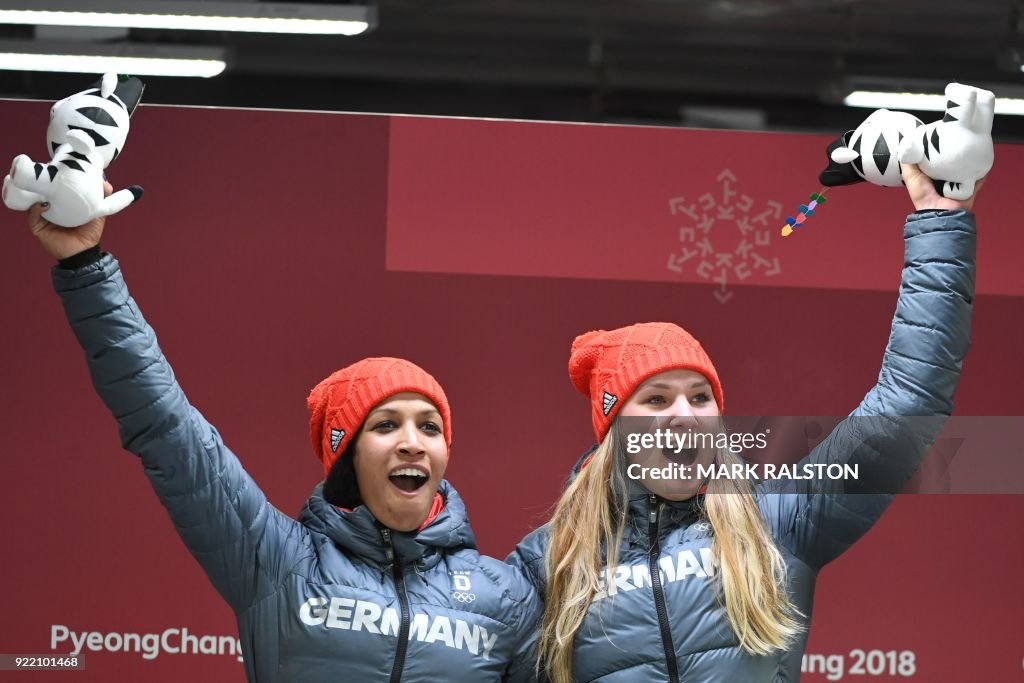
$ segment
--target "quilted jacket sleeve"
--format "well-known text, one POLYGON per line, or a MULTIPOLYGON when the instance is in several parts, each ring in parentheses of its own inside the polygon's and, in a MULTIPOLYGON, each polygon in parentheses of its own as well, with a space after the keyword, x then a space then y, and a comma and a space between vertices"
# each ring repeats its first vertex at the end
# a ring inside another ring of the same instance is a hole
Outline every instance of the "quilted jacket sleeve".
POLYGON ((72 329, 85 353, 94 387, 119 424, 122 445, 141 459, 146 474, 175 525, 177 531, 216 588, 237 613, 273 590, 290 563, 294 563, 304 551, 304 528, 273 508, 213 427, 188 402, 160 348, 153 331, 128 293, 117 261, 107 254, 98 261, 74 270, 54 269, 53 279, 72 329))
POLYGON ((533 584, 532 577, 527 575, 513 563, 509 563, 521 573, 516 583, 521 585, 519 589, 526 597, 522 603, 523 616, 521 620, 522 625, 516 650, 502 679, 503 683, 546 683, 547 679, 538 675, 536 664, 537 658, 536 648, 543 609, 543 604, 533 584))
POLYGON ((760 506, 779 543, 813 567, 821 567, 842 553, 869 530, 913 474, 953 409, 953 398, 969 343, 972 303, 975 281, 975 218, 971 212, 961 210, 912 213, 904 227, 905 259, 896 311, 877 383, 858 406, 803 462, 860 465, 860 479, 831 482, 773 482, 761 489, 760 506))
POLYGON ((548 683, 549 679, 544 673, 537 670, 537 646, 546 593, 546 575, 544 563, 544 553, 548 540, 549 527, 545 525, 528 534, 504 561, 520 572, 529 584, 534 595, 535 619, 536 626, 526 634, 522 643, 519 656, 515 658, 505 679, 508 683, 548 683))

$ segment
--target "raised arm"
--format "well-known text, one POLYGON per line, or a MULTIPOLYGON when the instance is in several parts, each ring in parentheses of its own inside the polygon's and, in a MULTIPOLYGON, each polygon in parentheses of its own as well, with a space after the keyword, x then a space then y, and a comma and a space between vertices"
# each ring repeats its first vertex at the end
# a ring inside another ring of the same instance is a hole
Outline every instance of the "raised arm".
POLYGON ((212 426, 188 402, 156 340, 154 333, 129 295, 116 260, 99 252, 98 244, 103 231, 103 218, 71 231, 45 222, 38 206, 29 211, 30 226, 50 254, 61 261, 52 278, 72 328, 85 353, 95 389, 119 423, 122 446, 140 456, 146 474, 171 517, 177 531, 221 595, 237 613, 274 590, 283 574, 306 553, 302 526, 275 510, 212 426))
POLYGON ((971 210, 974 198, 960 202, 938 196, 931 181, 913 165, 904 165, 904 179, 917 211, 908 217, 904 230, 905 259, 897 305, 878 381, 855 410, 804 460, 813 463, 860 464, 861 477, 857 481, 819 482, 774 482, 762 488, 760 506, 778 541, 811 566, 821 567, 842 553, 871 528, 918 467, 953 409, 953 398, 968 347, 975 280, 975 218, 971 210))

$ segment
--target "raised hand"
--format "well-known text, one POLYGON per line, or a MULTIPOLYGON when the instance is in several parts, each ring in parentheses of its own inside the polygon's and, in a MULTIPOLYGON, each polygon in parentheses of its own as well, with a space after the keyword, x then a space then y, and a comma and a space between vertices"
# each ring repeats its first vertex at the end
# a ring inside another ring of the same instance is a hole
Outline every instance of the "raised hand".
POLYGON ((974 185, 974 193, 965 199, 956 199, 942 196, 936 189, 934 181, 915 164, 901 163, 902 178, 916 210, 935 209, 959 209, 972 210, 975 198, 986 178, 979 179, 974 185))
MULTIPOLYGON (((65 228, 54 224, 42 217, 42 213, 48 208, 46 204, 35 204, 28 210, 28 221, 31 231, 40 241, 44 248, 57 260, 67 258, 99 244, 104 229, 106 217, 98 217, 83 225, 75 228, 65 228)), ((113 191, 112 184, 104 181, 104 195, 109 196, 113 191)))

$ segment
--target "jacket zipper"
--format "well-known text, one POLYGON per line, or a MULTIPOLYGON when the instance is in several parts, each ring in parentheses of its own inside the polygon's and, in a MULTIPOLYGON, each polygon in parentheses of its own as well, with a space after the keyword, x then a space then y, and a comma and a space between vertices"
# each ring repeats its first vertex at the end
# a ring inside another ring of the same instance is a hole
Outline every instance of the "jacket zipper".
POLYGON ((668 617, 658 564, 660 549, 658 534, 659 528, 661 506, 655 495, 649 495, 651 509, 649 516, 649 539, 650 543, 649 558, 649 566, 654 596, 670 683, 681 683, 668 617))
POLYGON ((399 683, 401 679, 408 645, 410 624, 410 612, 404 579, 398 558, 392 545, 390 529, 382 527, 381 532, 384 543, 387 560, 392 566, 393 574, 401 611, 401 623, 399 628, 397 649, 390 679, 390 683, 399 683))

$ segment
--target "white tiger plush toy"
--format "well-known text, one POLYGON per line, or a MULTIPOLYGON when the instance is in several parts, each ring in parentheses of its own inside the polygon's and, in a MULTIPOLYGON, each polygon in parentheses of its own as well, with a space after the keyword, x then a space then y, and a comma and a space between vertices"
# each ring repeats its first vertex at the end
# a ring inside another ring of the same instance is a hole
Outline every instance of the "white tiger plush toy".
POLYGON ((54 224, 69 228, 80 226, 97 217, 108 216, 118 212, 142 196, 142 188, 135 185, 103 197, 104 169, 121 153, 128 133, 130 117, 141 98, 144 86, 138 78, 121 78, 109 72, 94 87, 56 102, 51 109, 49 125, 47 131, 47 144, 53 155, 49 163, 35 162, 26 155, 18 155, 12 163, 10 173, 4 178, 2 194, 5 205, 14 210, 25 210, 39 202, 49 202, 49 207, 41 215, 54 224))
POLYGON ((879 109, 872 113, 854 130, 846 134, 829 148, 829 157, 831 161, 853 171, 857 175, 848 182, 856 182, 862 179, 880 186, 899 186, 902 182, 898 154, 903 139, 913 133, 916 128, 924 125, 920 119, 908 113, 879 109))
POLYGON ((951 83, 946 87, 947 107, 943 120, 926 125, 911 114, 880 109, 873 112, 856 130, 848 131, 828 147, 829 166, 821 172, 819 179, 822 184, 830 187, 866 181, 882 186, 898 186, 902 183, 900 163, 917 163, 923 172, 935 181, 936 189, 944 196, 956 199, 966 199, 973 194, 976 182, 990 170, 994 159, 994 151, 991 132, 995 96, 992 92, 957 83, 951 83))
POLYGON ((969 198, 974 194, 976 182, 988 173, 994 162, 994 149, 991 133, 994 116, 995 96, 992 92, 957 83, 949 83, 945 90, 947 101, 945 116, 942 120, 927 125, 917 134, 906 137, 899 148, 902 162, 918 164, 922 171, 936 181, 936 189, 946 197, 961 200, 969 198))

